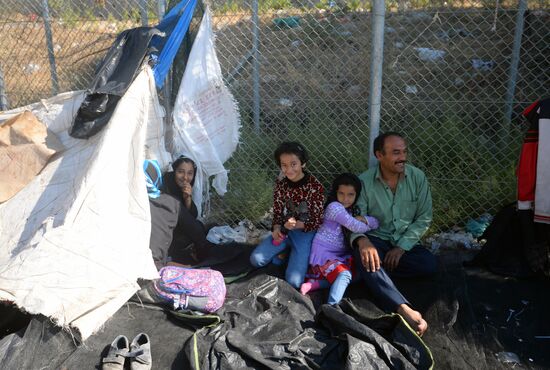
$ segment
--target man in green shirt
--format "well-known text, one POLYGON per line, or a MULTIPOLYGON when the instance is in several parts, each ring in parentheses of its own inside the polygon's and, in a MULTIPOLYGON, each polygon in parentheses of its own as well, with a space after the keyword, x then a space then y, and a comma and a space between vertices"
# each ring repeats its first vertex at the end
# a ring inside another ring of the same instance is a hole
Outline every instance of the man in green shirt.
POLYGON ((401 314, 420 336, 424 333, 428 326, 420 313, 412 308, 410 304, 397 289, 389 277, 388 272, 393 276, 406 277, 425 276, 435 274, 437 267, 436 258, 425 248, 419 244, 420 239, 427 230, 432 220, 432 202, 430 188, 425 174, 419 169, 406 163, 407 157, 407 149, 405 140, 398 132, 388 132, 377 137, 374 142, 374 153, 378 160, 379 164, 360 175, 363 187, 357 204, 361 210, 361 214, 377 217, 381 226, 367 235, 353 234, 351 238, 355 261, 362 261, 356 265, 361 277, 383 308, 401 314))

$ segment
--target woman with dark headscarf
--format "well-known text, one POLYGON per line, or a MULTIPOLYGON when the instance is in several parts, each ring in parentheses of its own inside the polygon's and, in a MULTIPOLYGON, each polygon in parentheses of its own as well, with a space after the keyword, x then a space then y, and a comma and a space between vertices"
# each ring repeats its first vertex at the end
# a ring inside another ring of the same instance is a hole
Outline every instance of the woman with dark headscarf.
POLYGON ((165 265, 168 261, 189 265, 195 264, 207 257, 210 244, 207 240, 205 226, 197 219, 198 213, 197 208, 192 198, 192 191, 196 176, 197 167, 193 160, 182 155, 172 164, 173 172, 168 172, 163 175, 163 184, 161 188, 161 194, 158 198, 150 199, 152 224, 151 239, 150 245, 157 266, 165 265))

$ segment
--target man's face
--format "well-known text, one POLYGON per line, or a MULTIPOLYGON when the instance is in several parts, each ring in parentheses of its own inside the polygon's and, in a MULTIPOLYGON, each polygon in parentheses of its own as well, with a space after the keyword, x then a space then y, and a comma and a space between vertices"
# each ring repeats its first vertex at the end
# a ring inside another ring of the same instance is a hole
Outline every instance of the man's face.
POLYGON ((405 141, 401 138, 396 136, 390 136, 385 139, 383 150, 376 152, 376 156, 379 161, 382 171, 389 174, 400 174, 404 172, 406 160, 407 160, 407 149, 405 141))

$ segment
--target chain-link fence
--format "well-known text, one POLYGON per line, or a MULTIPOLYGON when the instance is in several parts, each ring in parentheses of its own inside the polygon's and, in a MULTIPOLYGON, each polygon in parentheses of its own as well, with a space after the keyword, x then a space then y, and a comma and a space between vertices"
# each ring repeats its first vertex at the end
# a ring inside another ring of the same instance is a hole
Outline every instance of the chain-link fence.
MULTIPOLYGON (((441 230, 487 211, 492 213, 515 196, 514 170, 522 137, 520 110, 536 99, 550 92, 550 1, 400 1, 386 1, 383 58, 383 77, 380 130, 398 130, 408 138, 411 162, 426 171, 431 183, 435 209, 434 230, 441 230)), ((227 82, 239 103, 243 120, 242 143, 227 165, 230 170, 229 191, 223 199, 213 196, 211 207, 212 217, 216 221, 232 223, 245 218, 258 221, 271 207, 273 182, 278 172, 272 157, 275 146, 284 139, 301 140, 312 156, 307 166, 327 187, 335 174, 346 171, 361 172, 367 168, 369 159, 369 96, 372 14, 370 1, 356 0, 238 0, 212 2, 218 55, 227 82)), ((120 31, 146 23, 155 24, 166 8, 164 0, 42 0, 30 1, 0 0, 0 54, 0 96, 3 107, 15 107, 64 91, 84 88, 91 79, 95 66, 120 31)))

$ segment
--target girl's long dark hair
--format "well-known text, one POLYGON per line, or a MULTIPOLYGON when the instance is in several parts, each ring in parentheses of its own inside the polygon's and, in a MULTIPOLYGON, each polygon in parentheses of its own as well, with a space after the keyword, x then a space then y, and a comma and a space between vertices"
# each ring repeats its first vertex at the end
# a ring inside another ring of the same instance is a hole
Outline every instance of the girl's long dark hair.
MULTIPOLYGON (((360 211, 356 204, 358 200, 360 193, 362 189, 362 185, 360 180, 355 174, 349 173, 342 173, 333 180, 330 192, 328 195, 327 200, 325 204, 325 208, 331 203, 337 200, 337 192, 340 185, 350 185, 354 187, 356 194, 355 200, 352 205, 348 210, 353 217, 360 215, 360 211)), ((340 226, 343 232, 344 236, 344 241, 345 245, 349 245, 351 233, 352 232, 342 226, 340 226)))

